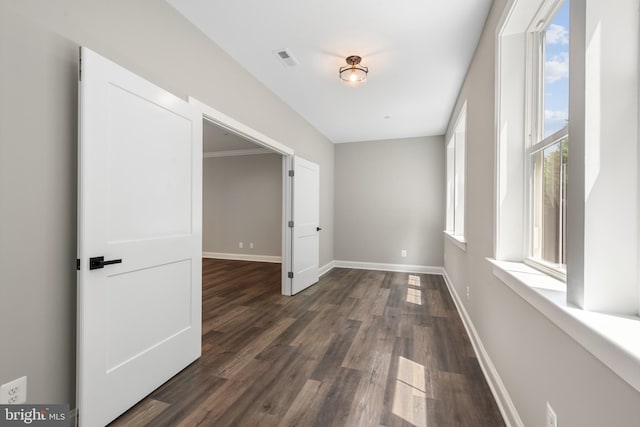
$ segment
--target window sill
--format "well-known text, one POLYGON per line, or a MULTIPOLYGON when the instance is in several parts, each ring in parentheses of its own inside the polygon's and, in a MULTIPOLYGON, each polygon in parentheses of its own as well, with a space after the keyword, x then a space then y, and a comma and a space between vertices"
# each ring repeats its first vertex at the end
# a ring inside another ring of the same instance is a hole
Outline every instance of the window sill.
POLYGON ((447 236, 451 242, 461 250, 466 253, 466 246, 467 244, 464 238, 464 236, 455 235, 447 231, 444 231, 445 236, 447 236))
POLYGON ((493 266, 493 274, 520 296, 622 378, 638 391, 640 391, 640 318, 611 315, 583 310, 566 303, 566 288, 564 283, 522 263, 501 261, 486 258, 493 266))
POLYGON ((566 284, 566 271, 559 268, 555 265, 547 263, 541 260, 532 258, 527 258, 523 260, 523 263, 533 268, 562 282, 566 284))

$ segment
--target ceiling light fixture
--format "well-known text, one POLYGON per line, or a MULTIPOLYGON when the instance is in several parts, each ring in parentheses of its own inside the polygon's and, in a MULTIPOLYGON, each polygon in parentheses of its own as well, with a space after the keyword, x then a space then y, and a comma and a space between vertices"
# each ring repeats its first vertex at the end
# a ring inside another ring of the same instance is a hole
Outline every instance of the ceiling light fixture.
POLYGON ((346 63, 350 65, 345 67, 340 67, 339 71, 339 75, 341 80, 346 81, 352 83, 360 83, 366 81, 368 72, 368 67, 360 66, 361 58, 360 56, 353 55, 346 58, 346 63))

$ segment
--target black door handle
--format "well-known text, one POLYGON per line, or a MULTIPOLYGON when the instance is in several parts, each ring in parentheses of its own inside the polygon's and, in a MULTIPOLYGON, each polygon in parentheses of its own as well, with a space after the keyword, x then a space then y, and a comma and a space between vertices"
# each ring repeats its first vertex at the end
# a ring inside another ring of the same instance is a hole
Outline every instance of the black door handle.
POLYGON ((100 269, 107 265, 122 263, 122 259, 107 260, 107 261, 104 260, 104 256, 99 256, 101 257, 94 257, 90 258, 90 270, 100 269))
POLYGON ((321 231, 323 229, 321 227, 317 227, 317 231, 321 231))

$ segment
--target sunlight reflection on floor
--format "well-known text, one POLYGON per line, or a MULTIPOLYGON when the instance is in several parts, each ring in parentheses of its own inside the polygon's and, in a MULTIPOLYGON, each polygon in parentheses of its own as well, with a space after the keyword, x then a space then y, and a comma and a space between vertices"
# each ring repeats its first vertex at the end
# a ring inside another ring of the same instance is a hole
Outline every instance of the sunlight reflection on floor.
POLYGON ((413 304, 422 305, 422 293, 420 290, 414 289, 409 288, 408 290, 407 288, 407 297, 406 301, 413 304))
POLYGON ((422 365, 400 356, 398 362, 398 367, 396 384, 393 402, 392 412, 406 421, 418 427, 423 427, 427 425, 426 402, 426 396, 425 369, 422 365))
POLYGON ((408 284, 412 286, 416 286, 419 287, 421 283, 420 278, 419 276, 411 275, 409 275, 408 284))
POLYGON ((408 285, 412 287, 407 289, 407 296, 406 301, 413 304, 422 305, 422 291, 419 289, 414 289, 420 287, 420 276, 410 275, 409 274, 408 285))

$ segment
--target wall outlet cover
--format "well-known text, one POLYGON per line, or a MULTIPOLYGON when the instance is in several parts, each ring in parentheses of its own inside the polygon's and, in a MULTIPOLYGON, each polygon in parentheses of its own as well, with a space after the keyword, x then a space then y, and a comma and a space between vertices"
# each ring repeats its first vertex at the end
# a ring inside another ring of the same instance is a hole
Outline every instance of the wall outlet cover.
POLYGON ((0 404, 21 404, 26 402, 27 398, 27 376, 22 377, 4 384, 0 388, 0 404))

